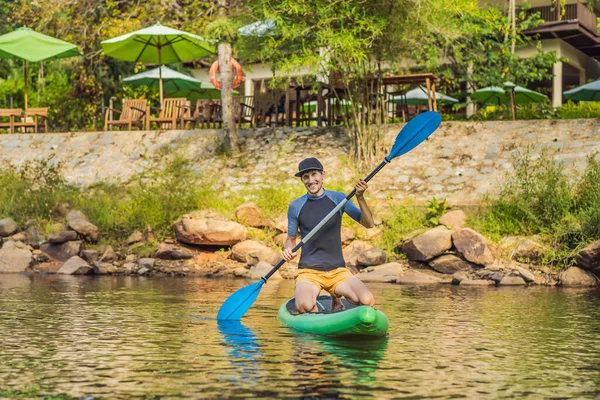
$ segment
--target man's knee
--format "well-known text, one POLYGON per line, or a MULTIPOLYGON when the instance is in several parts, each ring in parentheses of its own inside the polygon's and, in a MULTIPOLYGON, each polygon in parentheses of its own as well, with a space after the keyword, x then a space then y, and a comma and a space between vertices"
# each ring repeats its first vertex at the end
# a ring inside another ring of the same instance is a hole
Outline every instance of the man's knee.
POLYGON ((295 305, 299 313, 304 313, 311 312, 315 308, 316 302, 317 301, 310 301, 310 299, 296 299, 295 305))
POLYGON ((373 294, 369 292, 365 293, 363 293, 359 296, 359 300, 362 305, 374 306, 375 302, 375 300, 373 294))

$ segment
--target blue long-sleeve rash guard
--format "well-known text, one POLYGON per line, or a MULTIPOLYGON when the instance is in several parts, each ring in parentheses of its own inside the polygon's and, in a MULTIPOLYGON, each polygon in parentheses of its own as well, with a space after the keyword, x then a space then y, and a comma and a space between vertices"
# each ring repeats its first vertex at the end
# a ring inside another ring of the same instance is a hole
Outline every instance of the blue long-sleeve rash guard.
MULTIPOLYGON (((361 210, 349 200, 308 242, 303 245, 299 264, 299 268, 305 268, 323 271, 327 271, 346 266, 343 258, 341 240, 341 224, 344 211, 358 223, 362 216, 361 210)), ((299 229, 301 237, 305 237, 320 221, 346 197, 344 193, 325 190, 322 196, 314 197, 307 194, 291 202, 288 209, 288 236, 296 237, 299 229)))

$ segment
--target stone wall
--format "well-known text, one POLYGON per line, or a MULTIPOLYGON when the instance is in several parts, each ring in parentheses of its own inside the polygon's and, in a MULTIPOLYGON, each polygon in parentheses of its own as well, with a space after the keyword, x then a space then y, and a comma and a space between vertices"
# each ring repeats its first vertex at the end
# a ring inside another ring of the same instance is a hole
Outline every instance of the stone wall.
MULTIPOLYGON (((242 153, 235 156, 218 155, 221 131, 217 130, 109 132, 39 134, 0 134, 0 163, 3 168, 19 168, 28 160, 47 160, 52 164, 62 162, 66 179, 79 186, 85 187, 99 180, 128 181, 144 170, 164 163, 164 159, 177 150, 193 161, 194 169, 216 183, 221 195, 247 187, 267 187, 271 185, 299 185, 293 176, 299 161, 306 156, 315 156, 321 159, 327 172, 327 178, 348 183, 347 190, 359 174, 352 165, 348 153, 348 139, 341 128, 272 128, 248 129, 240 131, 242 153)), ((581 170, 585 167, 587 156, 600 151, 600 138, 599 119, 578 120, 505 121, 483 122, 446 122, 425 142, 409 153, 396 159, 382 170, 371 183, 371 195, 384 202, 391 199, 425 201, 433 197, 446 198, 453 205, 477 204, 483 194, 494 192, 501 181, 512 169, 512 157, 515 152, 530 147, 537 155, 544 147, 554 151, 556 160, 581 170)), ((391 143, 403 125, 390 125, 386 138, 391 143)))

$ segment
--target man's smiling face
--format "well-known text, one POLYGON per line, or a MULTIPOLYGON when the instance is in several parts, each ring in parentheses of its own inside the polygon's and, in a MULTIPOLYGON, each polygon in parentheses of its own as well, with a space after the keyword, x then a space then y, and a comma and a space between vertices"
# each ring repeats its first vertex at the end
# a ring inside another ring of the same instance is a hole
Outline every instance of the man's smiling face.
POLYGON ((301 175, 301 179, 307 190, 307 191, 310 196, 319 196, 324 193, 323 184, 324 172, 317 170, 310 170, 301 175))

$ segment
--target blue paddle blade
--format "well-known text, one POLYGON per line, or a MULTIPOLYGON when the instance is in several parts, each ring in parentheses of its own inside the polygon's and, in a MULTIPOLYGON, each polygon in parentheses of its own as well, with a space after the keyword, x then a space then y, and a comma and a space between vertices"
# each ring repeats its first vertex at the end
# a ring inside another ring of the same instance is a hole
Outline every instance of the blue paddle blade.
POLYGON ((442 118, 439 113, 432 111, 428 111, 417 116, 408 122, 399 133, 395 141, 389 154, 385 159, 388 163, 393 159, 410 151, 426 139, 440 126, 442 118))
POLYGON ((265 281, 261 279, 262 280, 242 288, 233 293, 222 305, 217 315, 217 320, 240 320, 255 301, 265 281))

